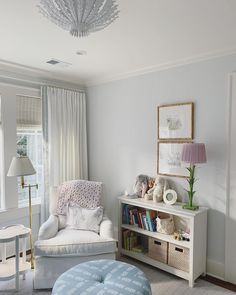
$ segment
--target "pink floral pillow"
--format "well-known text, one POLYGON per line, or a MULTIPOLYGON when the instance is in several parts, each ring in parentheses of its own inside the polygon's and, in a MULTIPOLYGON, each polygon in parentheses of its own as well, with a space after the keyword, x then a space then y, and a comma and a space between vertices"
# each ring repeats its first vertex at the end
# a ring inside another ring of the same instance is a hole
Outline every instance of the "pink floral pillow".
POLYGON ((66 215, 67 211, 67 205, 74 206, 79 206, 84 208, 91 209, 101 206, 102 183, 98 182, 82 180, 73 180, 64 183, 59 187, 58 192, 57 214, 66 215))

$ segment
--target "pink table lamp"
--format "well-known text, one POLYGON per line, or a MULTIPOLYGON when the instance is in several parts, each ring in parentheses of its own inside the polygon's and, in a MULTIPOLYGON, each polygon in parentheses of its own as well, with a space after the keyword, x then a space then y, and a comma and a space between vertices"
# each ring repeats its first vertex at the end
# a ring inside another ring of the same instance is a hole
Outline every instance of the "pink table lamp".
POLYGON ((190 174, 189 178, 187 180, 189 184, 188 197, 189 195, 189 203, 184 205, 183 204, 183 208, 193 210, 195 210, 199 208, 199 206, 193 205, 193 197, 195 193, 194 189, 193 191, 193 186, 195 182, 195 176, 194 178, 195 168, 195 164, 206 163, 206 157, 205 144, 201 143, 189 143, 183 145, 182 153, 181 158, 182 161, 190 164, 190 168, 187 168, 190 174))

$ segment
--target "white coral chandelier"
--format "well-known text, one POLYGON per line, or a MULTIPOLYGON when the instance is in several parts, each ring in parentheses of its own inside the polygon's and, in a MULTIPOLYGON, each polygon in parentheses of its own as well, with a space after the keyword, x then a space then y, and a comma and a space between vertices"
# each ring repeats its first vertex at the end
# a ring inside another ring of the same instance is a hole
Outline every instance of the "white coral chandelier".
POLYGON ((109 25, 117 18, 119 13, 118 9, 118 5, 116 4, 116 0, 40 0, 40 4, 38 6, 40 11, 44 16, 57 25, 66 30, 69 31, 72 36, 80 37, 87 36, 89 33, 101 30, 109 25))

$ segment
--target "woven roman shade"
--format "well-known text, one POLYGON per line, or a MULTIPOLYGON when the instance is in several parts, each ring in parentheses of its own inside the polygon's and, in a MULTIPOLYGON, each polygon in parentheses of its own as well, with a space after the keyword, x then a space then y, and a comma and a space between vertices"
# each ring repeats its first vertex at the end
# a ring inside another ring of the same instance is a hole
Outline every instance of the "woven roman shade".
POLYGON ((17 128, 41 128, 41 121, 42 111, 41 98, 28 96, 17 95, 16 98, 16 116, 17 128))

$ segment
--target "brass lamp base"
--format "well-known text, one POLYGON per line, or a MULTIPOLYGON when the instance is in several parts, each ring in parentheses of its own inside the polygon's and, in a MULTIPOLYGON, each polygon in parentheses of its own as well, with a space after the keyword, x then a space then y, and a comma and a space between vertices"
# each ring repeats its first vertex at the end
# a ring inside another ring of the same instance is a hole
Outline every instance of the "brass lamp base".
POLYGON ((34 267, 34 258, 33 256, 32 258, 30 253, 30 258, 27 258, 27 263, 28 261, 31 265, 31 268, 33 271, 34 267))
POLYGON ((186 204, 182 206, 183 209, 194 210, 198 210, 199 208, 199 206, 195 205, 190 206, 189 204, 186 204))
POLYGON ((30 235, 30 251, 31 249, 30 257, 31 269, 34 269, 34 259, 33 246, 32 229, 32 205, 31 194, 31 190, 34 186, 37 190, 38 188, 38 184, 33 185, 29 184, 30 185, 25 185, 24 181, 24 177, 22 175, 21 180, 21 185, 23 189, 28 188, 29 192, 29 225, 31 230, 30 235))

